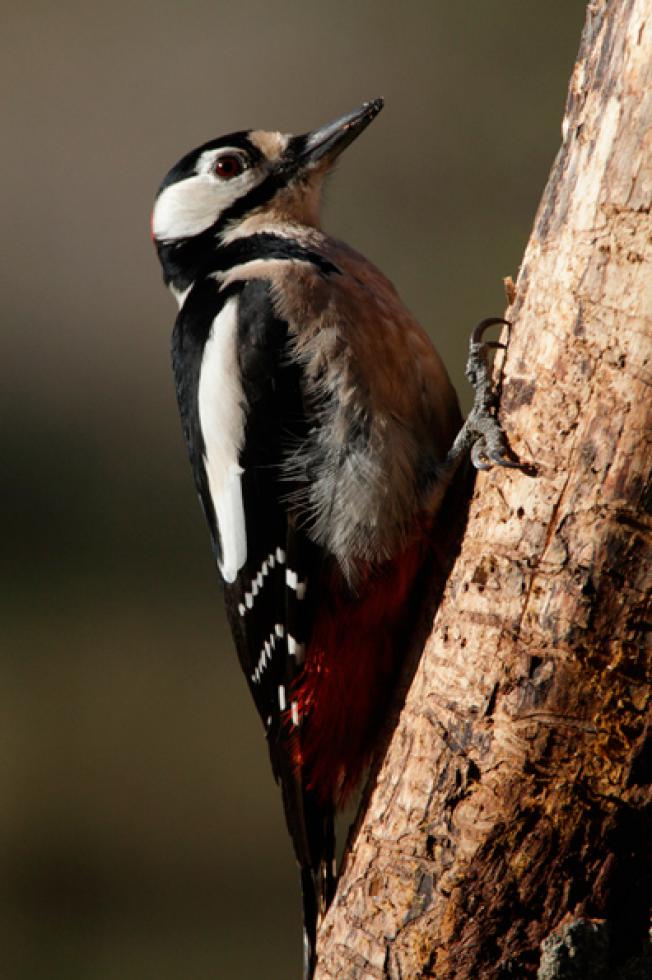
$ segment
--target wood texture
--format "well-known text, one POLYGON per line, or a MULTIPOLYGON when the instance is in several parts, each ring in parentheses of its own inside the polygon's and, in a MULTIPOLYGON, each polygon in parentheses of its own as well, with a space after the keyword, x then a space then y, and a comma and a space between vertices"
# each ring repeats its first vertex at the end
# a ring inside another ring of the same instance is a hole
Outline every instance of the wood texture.
POLYGON ((465 539, 331 908, 321 930, 317 980, 352 978, 483 978, 553 976, 541 962, 541 943, 549 951, 570 923, 598 920, 604 976, 618 976, 619 964, 637 953, 648 933, 652 894, 652 765, 650 663, 645 616, 650 584, 650 334, 652 298, 652 0, 591 2, 570 88, 559 153, 541 203, 507 316, 515 323, 503 373, 502 419, 516 452, 537 465, 536 476, 498 469, 478 478, 465 539))

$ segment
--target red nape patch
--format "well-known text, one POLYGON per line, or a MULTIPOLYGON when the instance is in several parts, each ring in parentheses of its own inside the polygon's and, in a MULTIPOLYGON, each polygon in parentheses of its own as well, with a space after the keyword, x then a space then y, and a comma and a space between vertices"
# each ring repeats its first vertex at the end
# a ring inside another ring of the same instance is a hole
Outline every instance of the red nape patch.
POLYGON ((369 573, 359 586, 357 595, 352 597, 338 572, 323 590, 328 594, 319 610, 306 656, 305 665, 294 692, 304 724, 296 754, 304 769, 307 785, 326 803, 342 806, 358 782, 369 759, 387 706, 397 668, 405 651, 406 637, 402 629, 405 625, 406 601, 424 556, 423 539, 413 543, 396 559, 369 573))

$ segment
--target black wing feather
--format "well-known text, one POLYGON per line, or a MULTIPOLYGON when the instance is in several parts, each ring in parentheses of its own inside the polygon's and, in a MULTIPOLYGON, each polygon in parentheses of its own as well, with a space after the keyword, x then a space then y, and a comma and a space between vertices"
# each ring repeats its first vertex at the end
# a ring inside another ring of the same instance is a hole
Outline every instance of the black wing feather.
POLYGON ((293 685, 302 665, 302 650, 307 646, 323 553, 292 520, 286 502, 302 490, 285 479, 281 462, 305 437, 311 421, 303 399, 300 369, 288 356, 288 326, 274 314, 267 281, 257 280, 235 283, 223 291, 213 279, 195 284, 178 317, 173 336, 173 361, 181 418, 199 496, 208 522, 216 560, 222 558, 219 534, 203 460, 205 448, 200 425, 197 398, 203 351, 214 321, 227 299, 238 293, 238 359, 246 411, 245 434, 240 460, 247 543, 247 559, 233 583, 224 583, 226 607, 239 659, 258 711, 264 723, 275 778, 280 782, 287 825, 301 870, 306 936, 306 976, 310 976, 314 967, 317 918, 329 904, 333 891, 333 813, 322 806, 305 784, 296 762, 295 739, 300 738, 301 722, 292 699, 293 685))
POLYGON ((288 442, 301 436, 297 429, 305 424, 298 367, 289 364, 285 355, 287 344, 287 324, 274 315, 266 281, 254 280, 246 283, 240 294, 238 314, 238 351, 242 386, 247 409, 244 444, 240 456, 247 543, 247 559, 235 582, 224 587, 241 663, 267 731, 271 749, 282 734, 286 711, 290 708, 290 692, 296 673, 296 658, 288 653, 288 569, 295 570, 289 563, 289 545, 305 579, 309 571, 306 565, 320 559, 315 549, 303 535, 300 541, 291 529, 284 501, 288 491, 281 466, 288 442))
POLYGON ((241 463, 247 537, 247 561, 235 583, 224 587, 239 656, 266 730, 274 773, 281 786, 286 820, 301 869, 306 935, 306 975, 310 975, 314 966, 317 917, 325 911, 334 891, 333 864, 333 817, 305 785, 296 761, 293 740, 300 738, 301 720, 291 695, 310 633, 323 556, 321 551, 293 521, 286 503, 302 489, 288 481, 280 462, 305 438, 312 419, 303 399, 300 369, 288 356, 288 325, 275 315, 266 281, 248 281, 240 295, 238 317, 238 345, 242 384, 248 409, 241 463), (266 573, 249 610, 246 599, 267 561, 266 573), (276 640, 261 669, 263 645, 272 634, 276 640), (274 566, 269 568, 270 556, 274 556, 274 566))

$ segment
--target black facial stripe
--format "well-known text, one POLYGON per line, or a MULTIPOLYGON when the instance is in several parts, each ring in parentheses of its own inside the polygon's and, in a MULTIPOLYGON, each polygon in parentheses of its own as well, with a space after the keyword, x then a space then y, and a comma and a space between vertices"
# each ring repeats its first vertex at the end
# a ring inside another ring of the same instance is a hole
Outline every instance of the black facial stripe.
POLYGON ((221 214, 211 230, 214 235, 219 235, 231 221, 236 221, 248 213, 268 202, 287 181, 282 170, 274 170, 259 184, 237 200, 221 214))
POLYGON ((235 240, 229 244, 220 246, 214 236, 214 226, 197 236, 172 243, 157 243, 159 257, 165 272, 165 280, 168 285, 171 281, 178 289, 185 289, 199 278, 214 272, 225 272, 234 267, 258 259, 294 259, 312 263, 324 275, 341 274, 341 270, 325 257, 293 240, 269 233, 261 233, 235 240))
POLYGON ((261 233, 235 240, 218 248, 215 254, 215 261, 211 265, 212 271, 226 271, 241 264, 259 259, 296 260, 313 263, 323 275, 341 274, 341 270, 325 257, 293 240, 270 233, 261 233))

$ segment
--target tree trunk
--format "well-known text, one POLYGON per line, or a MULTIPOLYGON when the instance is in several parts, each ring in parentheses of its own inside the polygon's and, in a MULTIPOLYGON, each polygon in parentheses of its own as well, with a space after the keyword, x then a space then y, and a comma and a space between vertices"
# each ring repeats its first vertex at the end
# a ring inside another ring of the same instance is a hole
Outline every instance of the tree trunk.
POLYGON ((536 475, 498 469, 478 477, 465 538, 357 836, 345 862, 335 901, 320 931, 318 979, 435 977, 439 980, 652 976, 648 939, 652 904, 652 704, 645 613, 650 581, 649 333, 652 306, 652 0, 599 0, 588 5, 586 25, 570 85, 560 149, 541 203, 507 317, 515 324, 503 369, 502 420, 516 453, 536 466, 536 475))

